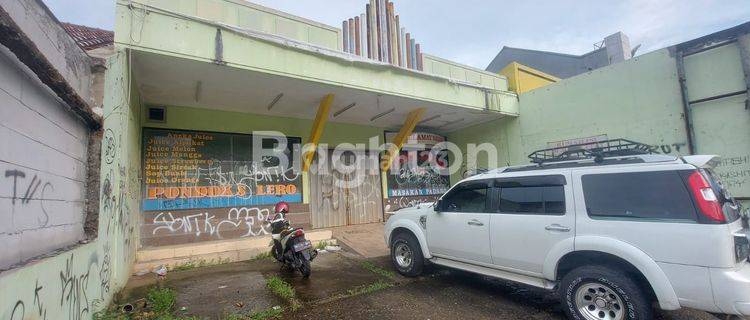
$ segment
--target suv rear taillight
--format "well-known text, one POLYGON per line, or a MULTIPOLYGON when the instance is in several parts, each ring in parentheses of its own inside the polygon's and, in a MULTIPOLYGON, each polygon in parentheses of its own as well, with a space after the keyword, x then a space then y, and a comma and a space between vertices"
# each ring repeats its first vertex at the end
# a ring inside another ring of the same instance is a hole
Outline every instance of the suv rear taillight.
POLYGON ((699 212, 711 220, 717 222, 726 222, 726 218, 724 215, 717 197, 707 180, 703 175, 700 170, 694 170, 688 178, 688 182, 691 192, 692 192, 698 206, 699 212))
POLYGON ((750 240, 746 234, 742 234, 740 235, 735 235, 734 240, 735 238, 735 251, 737 262, 741 262, 747 260, 750 256, 750 240))

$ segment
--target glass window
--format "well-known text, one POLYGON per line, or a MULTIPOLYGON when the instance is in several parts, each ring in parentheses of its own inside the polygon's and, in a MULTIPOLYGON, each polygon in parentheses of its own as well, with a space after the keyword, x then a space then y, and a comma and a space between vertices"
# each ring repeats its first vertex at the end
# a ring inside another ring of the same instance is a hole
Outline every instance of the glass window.
POLYGON ((535 186, 513 187, 504 187, 500 189, 499 206, 499 212, 510 213, 519 213, 560 215, 565 213, 565 201, 564 186, 560 185, 558 186, 535 186))
POLYGON ((442 199, 442 211, 448 212, 485 213, 487 194, 488 183, 470 183, 468 184, 460 185, 455 188, 442 199))
POLYGON ((584 196, 588 214, 592 217, 611 218, 624 218, 674 220, 696 220, 696 213, 688 191, 677 171, 656 171, 652 172, 619 173, 583 175, 582 181, 584 196))

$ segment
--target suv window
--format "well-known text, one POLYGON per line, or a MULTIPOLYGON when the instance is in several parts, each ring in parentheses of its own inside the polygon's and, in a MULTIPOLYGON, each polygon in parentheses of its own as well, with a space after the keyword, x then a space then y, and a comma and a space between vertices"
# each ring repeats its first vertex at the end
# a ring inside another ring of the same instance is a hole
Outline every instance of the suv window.
POLYGON ((499 206, 498 211, 505 213, 520 213, 543 214, 565 214, 564 186, 540 186, 538 187, 526 187, 500 188, 499 206))
POLYGON ((497 207, 497 212, 506 213, 539 214, 554 215, 563 215, 565 212, 565 193, 564 189, 565 181, 565 177, 561 175, 552 175, 550 176, 538 176, 514 178, 504 178, 496 180, 495 184, 498 196, 497 207))
POLYGON ((606 174, 591 174, 582 176, 582 183, 587 212, 590 217, 599 218, 625 218, 667 220, 697 220, 697 214, 691 200, 690 194, 677 171, 655 171, 651 172, 614 173, 606 174))
POLYGON ((472 181, 464 183, 453 188, 449 194, 442 198, 441 210, 445 212, 456 212, 477 213, 481 213, 485 212, 487 199, 488 182, 476 182, 472 181))

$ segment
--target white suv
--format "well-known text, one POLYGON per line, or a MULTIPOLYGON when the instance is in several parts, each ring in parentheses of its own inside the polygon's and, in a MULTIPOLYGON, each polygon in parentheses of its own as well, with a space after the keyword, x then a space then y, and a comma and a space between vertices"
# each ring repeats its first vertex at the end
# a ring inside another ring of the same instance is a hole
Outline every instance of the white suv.
POLYGON ((651 319, 654 304, 667 311, 687 307, 728 315, 750 315, 750 269, 747 218, 741 216, 739 205, 726 191, 711 170, 719 158, 712 156, 695 156, 633 155, 536 164, 527 166, 502 168, 464 179, 453 187, 436 202, 400 210, 386 222, 385 239, 390 248, 392 261, 399 272, 407 276, 418 276, 427 262, 558 291, 566 315, 573 319, 651 319))

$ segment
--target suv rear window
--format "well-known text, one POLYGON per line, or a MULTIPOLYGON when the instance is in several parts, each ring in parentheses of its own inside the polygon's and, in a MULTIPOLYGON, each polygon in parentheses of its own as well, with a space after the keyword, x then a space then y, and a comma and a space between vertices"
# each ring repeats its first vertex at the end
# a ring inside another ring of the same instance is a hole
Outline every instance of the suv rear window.
POLYGON ((658 220, 696 221, 697 215, 688 191, 677 171, 655 171, 645 172, 597 174, 583 175, 582 182, 584 195, 587 211, 590 217, 599 218, 624 218, 658 220))

